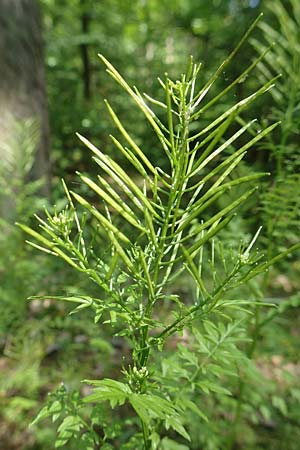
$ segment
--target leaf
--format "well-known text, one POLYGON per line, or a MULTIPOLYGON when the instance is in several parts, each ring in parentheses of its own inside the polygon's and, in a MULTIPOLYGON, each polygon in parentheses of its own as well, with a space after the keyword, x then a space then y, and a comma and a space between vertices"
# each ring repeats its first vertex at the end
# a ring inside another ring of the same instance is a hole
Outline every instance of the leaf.
POLYGON ((195 175, 200 171, 209 163, 227 148, 236 140, 253 124, 254 120, 245 125, 245 126, 239 129, 234 135, 227 139, 226 139, 224 143, 220 145, 217 149, 212 152, 211 153, 210 148, 206 151, 209 153, 207 157, 202 162, 202 158, 196 163, 190 176, 194 176, 195 175))
POLYGON ((93 388, 93 393, 84 398, 83 401, 85 403, 98 402, 109 401, 112 408, 118 405, 123 405, 128 398, 131 393, 131 389, 128 385, 115 380, 109 379, 105 379, 103 380, 84 380, 85 383, 90 384, 97 387, 93 388))
POLYGON ((164 420, 170 415, 176 414, 175 407, 168 401, 162 398, 155 395, 141 394, 137 394, 135 393, 130 396, 130 402, 134 408, 141 418, 143 417, 147 423, 153 418, 158 418, 164 420))
MULTIPOLYGON (((249 197, 258 189, 256 188, 251 189, 234 201, 229 205, 207 220, 202 224, 197 227, 197 233, 199 233, 203 230, 207 228, 211 225, 215 223, 220 219, 221 219, 226 215, 246 201, 248 197, 249 197)), ((193 219, 195 219, 198 215, 198 207, 193 212, 189 214, 187 218, 183 220, 178 228, 178 233, 187 227, 193 219)), ((195 247, 198 247, 197 242, 195 247)), ((191 253, 191 251, 188 252, 191 253)))
POLYGON ((113 232, 116 237, 117 237, 125 243, 130 243, 130 240, 117 228, 105 217, 93 206, 81 196, 71 191, 70 191, 74 198, 96 218, 106 230, 109 230, 113 232))
POLYGON ((30 424, 30 426, 32 426, 36 424, 42 420, 46 418, 51 416, 52 414, 49 410, 48 404, 41 409, 35 418, 30 424))
POLYGON ((120 256, 123 260, 127 268, 134 272, 134 266, 131 260, 127 255, 125 251, 116 238, 113 232, 109 231, 108 234, 109 237, 116 251, 120 256))
MULTIPOLYGON (((234 57, 239 50, 242 45, 246 41, 259 20, 262 18, 262 12, 254 21, 240 40, 237 45, 230 54, 221 64, 216 71, 200 91, 195 98, 194 108, 199 104, 204 97, 209 91, 214 83, 218 78, 221 73, 224 69, 234 57)), ((195 119, 198 117, 195 115, 195 119)), ((220 94, 218 98, 220 98, 220 94)))
POLYGON ((272 396, 272 402, 273 406, 279 410, 283 416, 287 417, 288 416, 288 412, 287 405, 284 399, 280 397, 276 396, 272 396))
POLYGON ((130 96, 135 102, 142 111, 145 116, 151 125, 158 137, 162 145, 166 152, 168 151, 167 147, 169 143, 160 128, 157 124, 155 120, 155 115, 148 106, 145 102, 140 94, 133 91, 124 79, 109 61, 102 55, 98 54, 99 57, 106 66, 109 74, 117 81, 130 96))
POLYGON ((161 450, 189 450, 189 447, 185 446, 186 445, 179 444, 175 441, 169 438, 165 437, 161 442, 161 450))
POLYGON ((183 397, 178 399, 178 402, 181 408, 188 409, 189 409, 199 416, 200 418, 206 422, 208 422, 208 418, 207 417, 198 407, 194 402, 188 399, 183 397))
POLYGON ((260 407, 259 405, 259 410, 265 420, 270 421, 271 419, 271 412, 269 408, 265 405, 261 405, 260 407))
POLYGON ((210 339, 211 340, 215 343, 218 343, 219 339, 219 334, 218 334, 216 326, 210 321, 206 320, 203 320, 203 325, 207 333, 206 338, 210 339))
POLYGON ((87 432, 80 436, 80 442, 84 443, 84 450, 95 450, 95 444, 99 444, 99 439, 96 433, 88 432, 87 432))
MULTIPOLYGON (((196 240, 195 244, 189 247, 189 249, 184 248, 186 252, 189 252, 191 257, 194 257, 197 252, 203 247, 203 245, 213 237, 231 221, 235 215, 233 214, 232 214, 220 221, 217 220, 211 227, 204 235, 202 238, 196 240)), ((203 231, 203 227, 204 226, 200 225, 196 229, 195 234, 198 235, 203 231)))
POLYGON ((112 197, 93 181, 87 177, 77 172, 83 182, 85 183, 98 194, 100 198, 101 198, 121 215, 132 225, 141 231, 145 233, 145 228, 139 223, 138 219, 132 211, 128 207, 125 202, 119 203, 115 201, 112 197))
POLYGON ((167 430, 170 426, 172 428, 179 434, 186 439, 186 440, 191 441, 191 439, 188 433, 184 427, 181 421, 181 418, 178 414, 177 416, 172 416, 167 418, 165 422, 167 430))
POLYGON ((145 423, 149 423, 151 419, 159 419, 164 421, 167 429, 171 427, 186 439, 190 440, 189 436, 182 424, 181 419, 177 411, 175 406, 169 401, 155 395, 141 394, 137 394, 133 393, 135 394, 130 395, 129 400, 131 404, 139 416, 145 423))
MULTIPOLYGON (((214 128, 221 123, 230 116, 244 109, 261 95, 266 92, 272 87, 274 86, 274 82, 280 77, 280 75, 273 78, 260 88, 254 93, 238 102, 219 116, 218 118, 213 121, 206 127, 198 133, 190 138, 190 141, 193 141, 197 139, 201 136, 205 134, 209 131, 214 128)), ((261 135, 257 135, 258 140, 261 135)), ((202 112, 200 109, 199 116, 202 112)))
POLYGON ((81 141, 98 156, 94 159, 108 174, 112 176, 114 180, 118 183, 123 190, 136 205, 142 210, 146 207, 155 217, 159 218, 159 216, 152 206, 150 202, 144 194, 130 177, 120 165, 116 163, 113 159, 101 152, 101 151, 85 138, 77 133, 77 134, 81 141))
POLYGON ((208 354, 210 353, 210 350, 208 346, 205 338, 199 331, 199 330, 193 327, 192 330, 195 337, 199 346, 199 347, 197 350, 198 352, 208 354))
POLYGON ((158 450, 159 447, 158 447, 161 441, 160 436, 159 434, 154 431, 153 431, 150 436, 151 443, 153 448, 153 450, 158 450))
POLYGON ((141 397, 141 395, 136 394, 132 394, 130 398, 130 402, 134 410, 144 423, 149 424, 151 417, 149 414, 148 409, 146 405, 141 397))
POLYGON ((261 60, 266 57, 267 52, 273 47, 271 46, 262 51, 260 56, 249 66, 231 83, 224 89, 223 89, 221 93, 217 95, 210 101, 201 109, 202 113, 214 104, 237 84, 243 81, 254 68, 260 64, 261 60))
POLYGON ((70 415, 72 416, 67 416, 63 421, 58 428, 58 432, 61 434, 66 431, 70 430, 71 431, 79 431, 82 426, 81 419, 76 415, 70 415))
POLYGON ((204 380, 202 381, 197 383, 197 387, 198 386, 206 393, 213 392, 225 395, 229 395, 230 396, 232 395, 230 391, 226 388, 222 386, 219 384, 217 384, 208 380, 204 380))
POLYGON ((185 248, 183 245, 181 248, 184 256, 187 262, 187 267, 190 273, 193 277, 199 288, 203 293, 207 294, 207 291, 201 276, 200 273, 199 269, 195 264, 191 256, 185 248))
POLYGON ((112 324, 115 324, 116 322, 117 315, 116 311, 112 310, 110 310, 110 320, 112 324))
MULTIPOLYGON (((56 245, 55 243, 50 241, 40 234, 34 230, 24 224, 16 223, 17 227, 18 226, 24 231, 39 241, 47 247, 55 254, 63 259, 69 264, 73 267, 82 272, 83 271, 85 271, 81 268, 56 245)), ((42 248, 40 249, 47 252, 47 250, 42 248)))
MULTIPOLYGON (((112 118, 117 127, 121 133, 122 134, 138 156, 139 160, 143 162, 154 175, 156 173, 155 169, 150 162, 143 152, 137 145, 135 142, 129 135, 123 126, 107 100, 105 100, 105 103, 112 118)), ((145 171, 143 171, 143 176, 145 173, 145 171)), ((125 150, 125 156, 127 152, 125 150)), ((120 148, 119 145, 118 148, 120 148)))
POLYGON ((55 444, 55 448, 58 448, 64 446, 72 437, 78 433, 83 426, 80 417, 75 415, 76 416, 69 416, 65 417, 65 418, 58 428, 58 437, 56 440, 55 444))
POLYGON ((51 405, 49 408, 49 411, 52 415, 52 421, 55 422, 60 416, 62 412, 63 408, 62 403, 57 400, 55 400, 51 405))
POLYGON ((74 303, 78 303, 84 305, 91 306, 94 302, 95 300, 99 300, 88 296, 57 296, 48 295, 44 296, 32 296, 28 298, 31 300, 35 299, 46 300, 50 299, 52 300, 65 301, 74 303))
POLYGON ((180 358, 182 358, 185 362, 186 363, 193 366, 198 367, 198 363, 199 364, 197 355, 192 351, 190 350, 185 346, 179 343, 180 344, 177 344, 178 349, 180 358))

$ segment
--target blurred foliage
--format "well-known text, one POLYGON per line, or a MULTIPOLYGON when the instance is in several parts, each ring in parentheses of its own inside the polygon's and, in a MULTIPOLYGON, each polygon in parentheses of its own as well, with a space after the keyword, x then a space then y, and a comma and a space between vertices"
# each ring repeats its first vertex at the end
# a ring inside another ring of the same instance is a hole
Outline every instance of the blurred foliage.
MULTIPOLYGON (((250 44, 244 47, 234 64, 227 67, 218 83, 221 88, 234 80, 265 48, 276 42, 256 71, 256 77, 240 81, 232 95, 240 99, 266 79, 281 72, 282 78, 250 115, 261 119, 253 133, 258 133, 270 123, 281 119, 281 125, 246 157, 238 176, 246 175, 256 170, 271 171, 272 175, 241 217, 229 226, 221 237, 229 253, 237 249, 241 239, 247 240, 259 223, 264 225, 259 244, 270 256, 299 240, 299 160, 300 13, 298 0, 112 0, 39 0, 43 16, 48 99, 51 125, 53 176, 53 196, 59 211, 65 206, 59 181, 60 176, 66 178, 72 188, 74 170, 93 172, 86 151, 75 136, 75 130, 90 139, 104 152, 114 156, 109 135, 114 128, 101 99, 108 97, 135 141, 142 144, 145 151, 161 168, 166 164, 149 129, 119 88, 103 72, 97 53, 106 55, 128 81, 155 98, 159 96, 158 76, 163 78, 165 72, 176 78, 186 67, 190 53, 199 61, 203 61, 202 76, 206 81, 217 66, 230 52, 253 19, 262 11, 265 18, 250 44)), ((51 422, 37 428, 28 428, 49 391, 58 389, 62 380, 69 396, 81 388, 78 381, 85 377, 113 376, 123 349, 118 339, 111 337, 107 330, 91 323, 85 315, 64 318, 68 307, 50 302, 26 302, 27 296, 48 293, 70 294, 87 291, 85 283, 78 275, 74 277, 59 261, 45 258, 26 245, 23 233, 12 225, 15 217, 5 221, 1 218, 0 261, 0 304, 1 308, 0 329, 0 445, 7 450, 45 450, 54 447, 55 434, 51 422)), ((219 391, 199 399, 210 421, 201 423, 201 434, 198 415, 189 414, 190 431, 196 444, 195 450, 242 449, 299 450, 300 373, 299 352, 299 255, 295 254, 252 285, 253 298, 265 299, 277 305, 276 311, 265 308, 259 319, 263 327, 257 329, 256 317, 249 321, 248 337, 258 332, 257 345, 250 357, 237 367, 245 382, 242 386, 230 373, 220 380, 233 392, 231 397, 219 391), (235 430, 236 400, 243 397, 235 430)), ((32 164, 31 141, 14 143, 20 150, 19 161, 1 171, 1 202, 13 199, 16 203, 18 220, 30 224, 32 215, 43 207, 44 201, 38 194, 42 181, 28 183, 27 173, 32 164), (12 183, 15 169, 24 174, 16 186, 12 183)), ((185 335, 168 348, 164 356, 171 375, 174 345, 181 345, 183 370, 189 356, 185 346, 185 335)), ((177 444, 166 436, 161 450, 188 450, 187 444, 177 444)), ((190 298, 189 279, 179 279, 179 288, 186 299, 190 298)), ((106 432, 113 437, 121 431, 109 426, 109 418, 106 414, 106 432)), ((34 123, 16 124, 31 130, 32 140, 36 139, 34 123)), ((232 99, 224 97, 215 105, 216 111, 232 99)), ((193 343, 191 354, 201 359, 197 346, 193 343)), ((175 372, 170 384, 179 378, 175 372)), ((239 349, 245 351, 248 344, 244 343, 239 349)), ((226 203, 232 199, 229 192, 226 203)), ((168 307, 161 314, 168 314, 168 307)))
MULTIPOLYGON (((177 77, 185 69, 190 53, 197 60, 206 62, 203 75, 206 79, 216 66, 234 46, 249 24, 258 13, 258 1, 256 7, 251 7, 252 3, 247 0, 215 0, 210 2, 194 0, 176 0, 170 4, 170 0, 102 1, 79 0, 65 1, 41 0, 44 16, 49 103, 52 134, 52 155, 55 174, 60 176, 66 172, 73 173, 75 168, 81 170, 88 167, 88 159, 75 137, 74 129, 88 138, 92 136, 103 150, 110 152, 108 136, 113 126, 107 116, 101 98, 109 98, 117 106, 120 118, 136 140, 144 143, 146 154, 155 155, 158 165, 164 165, 164 159, 158 152, 156 142, 140 117, 133 116, 133 106, 113 83, 101 74, 101 65, 97 56, 99 52, 109 57, 112 62, 124 75, 129 82, 136 83, 139 89, 156 98, 159 91, 159 84, 156 78, 167 72, 172 77, 177 77)), ((235 65, 222 75, 226 84, 240 72, 235 65)), ((246 65, 249 60, 249 55, 243 53, 241 64, 246 65)), ((242 96, 242 84, 238 87, 242 96)))

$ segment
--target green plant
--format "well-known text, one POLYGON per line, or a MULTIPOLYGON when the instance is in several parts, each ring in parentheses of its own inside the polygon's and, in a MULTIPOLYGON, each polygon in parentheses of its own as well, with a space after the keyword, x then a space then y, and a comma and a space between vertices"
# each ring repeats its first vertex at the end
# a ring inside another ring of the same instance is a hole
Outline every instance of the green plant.
MULTIPOLYGON (((262 83, 281 70, 281 76, 271 93, 273 103, 269 111, 258 126, 257 132, 274 120, 280 120, 279 125, 275 132, 267 136, 260 147, 267 152, 268 165, 273 168, 273 173, 270 181, 266 181, 260 197, 261 220, 264 230, 261 241, 269 260, 277 253, 286 251, 287 246, 293 245, 295 250, 299 248, 299 188, 299 117, 300 81, 299 74, 300 64, 299 29, 300 14, 299 3, 293 0, 284 3, 278 0, 267 3, 271 23, 260 22, 259 27, 262 33, 262 37, 250 41, 258 53, 266 52, 265 58, 258 63, 258 78, 262 83)), ((249 417, 249 409, 254 406, 258 409, 264 405, 262 415, 267 422, 274 413, 275 406, 266 405, 266 398, 272 391, 276 397, 275 404, 279 404, 287 426, 293 427, 293 417, 289 416, 286 404, 287 394, 280 396, 279 382, 272 388, 266 379, 264 383, 264 392, 257 393, 256 399, 250 394, 257 382, 243 373, 239 380, 238 397, 235 408, 235 415, 231 438, 228 448, 233 448, 238 432, 241 428, 245 416, 249 417)), ((246 351, 250 359, 257 357, 262 352, 258 348, 263 336, 266 332, 265 327, 273 320, 279 319, 283 322, 288 310, 299 306, 299 300, 290 288, 291 296, 286 293, 272 299, 279 307, 266 315, 257 307, 249 336, 253 339, 246 351)), ((258 300, 271 296, 274 291, 274 273, 266 272, 258 282, 252 284, 253 296, 258 300)), ((284 260, 279 266, 280 274, 291 284, 293 277, 292 262, 284 260)), ((281 329, 281 334, 285 337, 285 331, 281 329)), ((276 349, 277 353, 283 350, 276 349)), ((286 340, 291 338, 286 336, 286 340)))
POLYGON ((10 141, 6 140, 5 157, 1 162, 0 171, 0 224, 1 228, 0 247, 0 306, 1 310, 0 325, 0 358, 1 364, 0 387, 0 419, 1 423, 0 438, 1 443, 4 448, 17 448, 30 442, 30 434, 27 430, 29 422, 30 412, 37 404, 37 393, 41 383, 39 370, 42 357, 42 346, 37 337, 38 333, 33 337, 34 321, 30 321, 29 303, 23 299, 35 293, 44 279, 47 272, 47 262, 44 254, 37 258, 32 257, 33 249, 24 245, 24 236, 22 230, 15 227, 14 223, 16 219, 28 224, 32 219, 32 214, 39 209, 46 202, 39 194, 43 184, 42 180, 29 180, 34 161, 35 151, 39 136, 39 130, 38 123, 33 119, 11 121, 10 141))
POLYGON ((47 416, 60 421, 56 446, 63 446, 75 439, 76 448, 93 449, 99 444, 102 450, 115 448, 130 449, 184 449, 190 440, 188 415, 193 414, 205 422, 205 413, 196 400, 200 392, 218 394, 225 397, 231 393, 223 384, 226 379, 236 375, 236 361, 248 357, 239 350, 239 343, 244 341, 248 315, 258 302, 253 301, 251 296, 240 297, 236 290, 247 287, 247 283, 257 275, 263 273, 283 254, 265 262, 253 248, 260 231, 246 244, 241 244, 236 253, 227 250, 217 236, 234 217, 236 212, 257 189, 253 184, 266 173, 235 177, 234 171, 248 150, 278 125, 274 123, 245 143, 239 140, 252 125, 251 121, 230 133, 230 126, 246 107, 273 86, 274 78, 255 92, 234 104, 201 129, 201 121, 207 110, 212 110, 216 103, 250 73, 262 57, 252 64, 222 92, 206 101, 213 85, 250 33, 254 23, 237 47, 204 86, 198 87, 199 66, 191 61, 186 73, 175 83, 167 77, 160 82, 165 94, 165 103, 142 95, 137 88, 131 88, 104 56, 99 55, 108 72, 127 93, 141 111, 156 135, 169 165, 168 173, 155 166, 124 128, 110 104, 106 101, 108 111, 121 137, 110 136, 116 149, 123 153, 137 175, 128 174, 120 165, 82 136, 81 141, 92 151, 94 160, 101 170, 96 182, 84 174, 77 174, 93 195, 87 199, 69 190, 63 181, 68 203, 66 208, 52 215, 46 210, 46 220, 38 217, 41 233, 25 225, 18 225, 36 241, 30 244, 45 252, 61 258, 76 270, 85 275, 97 286, 99 297, 79 295, 50 297, 76 304, 73 314, 87 308, 93 310, 95 323, 109 324, 115 335, 123 337, 129 354, 120 356, 121 371, 117 379, 84 380, 93 392, 82 398, 61 388, 50 396, 49 404, 41 410, 34 423, 47 416), (126 420, 115 419, 111 427, 107 422, 107 402, 113 408, 118 407, 126 420), (187 295, 182 295, 176 287, 184 278, 191 286, 187 295), (237 187, 243 192, 226 204, 227 193, 237 187), (169 344, 177 349, 169 359, 164 353, 169 344), (162 109, 166 116, 164 124, 156 114, 154 108, 162 109), (217 210, 220 197, 226 205, 217 210), (187 341, 179 338, 185 332, 187 341), (75 207, 74 200, 81 206, 75 207))
POLYGON ((40 262, 31 258, 31 249, 24 247, 24 237, 22 232, 13 225, 16 220, 21 220, 28 225, 33 213, 39 209, 45 201, 38 195, 44 181, 40 180, 30 181, 28 179, 34 162, 34 155, 39 132, 37 122, 32 120, 15 121, 11 136, 11 140, 6 149, 6 158, 2 161, 0 169, 0 224, 2 232, 0 238, 0 278, 1 282, 0 293, 0 303, 2 312, 0 320, 0 340, 5 339, 5 335, 8 330, 18 327, 26 314, 26 307, 23 300, 24 294, 28 296, 34 293, 29 289, 34 285, 38 287, 40 280, 37 268, 40 262))
POLYGON ((299 104, 300 98, 300 60, 299 33, 300 14, 299 3, 295 0, 289 0, 285 5, 280 1, 276 0, 268 4, 271 23, 260 22, 262 36, 260 40, 251 40, 252 44, 259 54, 269 48, 264 60, 258 63, 258 74, 260 81, 264 82, 269 76, 280 71, 282 75, 275 87, 271 92, 273 103, 262 123, 264 127, 269 122, 279 119, 280 125, 272 136, 268 136, 262 147, 268 152, 269 164, 274 166, 273 176, 271 182, 266 184, 262 197, 262 220, 265 225, 266 245, 269 256, 285 246, 298 241, 299 205, 299 163, 300 159, 299 144, 300 116, 299 104), (274 239, 278 243, 275 247, 274 239))

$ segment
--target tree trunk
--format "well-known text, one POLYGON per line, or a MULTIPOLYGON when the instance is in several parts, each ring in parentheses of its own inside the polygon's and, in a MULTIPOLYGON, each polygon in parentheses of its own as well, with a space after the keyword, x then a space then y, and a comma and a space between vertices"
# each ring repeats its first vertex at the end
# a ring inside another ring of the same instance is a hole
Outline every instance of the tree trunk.
MULTIPOLYGON (((20 187, 20 181, 30 172, 30 176, 35 179, 43 177, 45 181, 43 193, 49 195, 49 181, 50 177, 49 162, 49 132, 44 69, 40 14, 36 0, 0 0, 0 160, 0 173, 2 184, 4 179, 14 185, 17 179, 20 187)), ((2 217, 7 218, 7 199, 0 207, 0 213, 2 217)), ((9 206, 13 208, 13 202, 9 206)))

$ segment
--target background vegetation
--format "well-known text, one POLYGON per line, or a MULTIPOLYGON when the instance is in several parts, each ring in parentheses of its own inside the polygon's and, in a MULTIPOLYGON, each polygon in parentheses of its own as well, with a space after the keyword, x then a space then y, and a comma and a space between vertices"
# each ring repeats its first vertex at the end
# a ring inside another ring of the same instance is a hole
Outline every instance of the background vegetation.
MULTIPOLYGON (((167 164, 150 129, 123 92, 105 72, 96 53, 103 53, 130 84, 153 97, 163 100, 157 77, 164 78, 165 71, 174 80, 187 68, 190 54, 203 63, 200 74, 203 85, 231 51, 260 12, 265 14, 248 41, 222 73, 212 91, 214 96, 232 82, 265 50, 270 49, 250 76, 245 76, 194 125, 195 133, 235 102, 245 97, 276 75, 282 74, 272 89, 251 105, 233 126, 237 129, 250 119, 258 119, 243 138, 245 143, 274 122, 280 121, 280 125, 255 145, 238 167, 238 177, 264 172, 270 172, 236 218, 221 234, 222 245, 229 253, 239 249, 241 239, 248 243, 261 225, 262 231, 255 245, 270 259, 299 241, 300 167, 300 7, 297 0, 211 0, 159 0, 140 1, 114 0, 40 0, 39 6, 42 15, 50 136, 50 162, 46 175, 51 177, 51 197, 41 187, 45 179, 32 178, 38 133, 35 121, 26 120, 18 124, 21 138, 11 140, 17 155, 11 165, 4 164, 0 171, 1 203, 13 198, 14 217, 3 213, 1 218, 0 259, 0 345, 0 442, 4 450, 41 450, 54 448, 56 428, 49 420, 28 428, 52 390, 64 395, 62 381, 69 395, 78 389, 86 396, 80 380, 118 376, 122 357, 128 351, 121 338, 113 336, 109 328, 92 322, 88 312, 69 316, 70 306, 52 301, 51 296, 84 293, 97 297, 97 293, 79 273, 75 274, 59 260, 40 253, 25 244, 26 235, 14 225, 15 219, 34 228, 33 215, 47 205, 51 215, 65 207, 65 198, 60 179, 64 178, 70 188, 86 196, 86 186, 74 175, 75 171, 87 172, 92 176, 98 172, 87 150, 76 137, 75 132, 81 133, 130 172, 130 164, 112 147, 109 135, 115 128, 102 100, 108 98, 125 127, 155 165, 164 170, 167 164), (27 301, 28 296, 46 296, 50 299, 27 301)), ((242 365, 234 358, 239 376, 234 377, 228 368, 213 374, 222 388, 208 389, 198 400, 209 421, 192 412, 187 420, 193 438, 191 447, 183 439, 174 444, 172 433, 165 436, 163 449, 254 449, 297 450, 299 446, 300 387, 299 336, 299 250, 279 261, 257 280, 248 283, 247 291, 238 293, 253 300, 276 304, 276 308, 265 307, 255 310, 245 329, 233 332, 224 351, 231 348, 244 357, 242 365)), ((188 364, 188 336, 183 335, 172 340, 164 356, 171 368, 166 381, 171 385, 178 375, 172 365, 172 353, 178 344, 183 364, 188 364)), ((189 278, 180 278, 172 287, 189 305, 191 294, 189 278)), ((118 426, 110 427, 110 418, 107 411, 105 430, 114 448, 121 448, 118 426)), ((222 208, 236 198, 229 191, 217 207, 222 208)), ((121 410, 120 424, 131 418, 121 410)), ((201 331, 209 343, 211 329, 201 331)), ((207 266, 212 267, 211 254, 206 254, 207 266)), ((71 441, 63 445, 67 449, 77 448, 71 441)), ((224 358, 221 347, 218 362, 224 358)))

